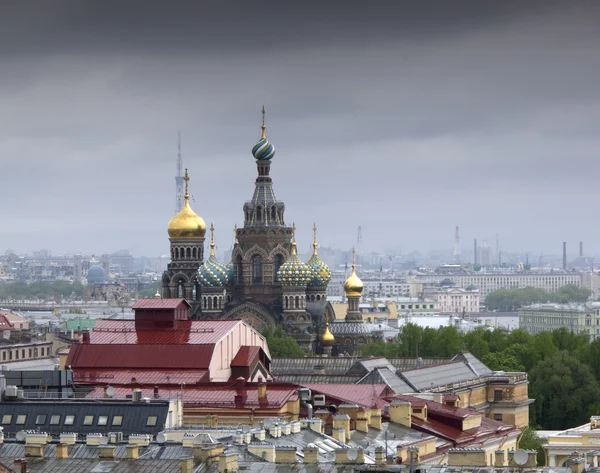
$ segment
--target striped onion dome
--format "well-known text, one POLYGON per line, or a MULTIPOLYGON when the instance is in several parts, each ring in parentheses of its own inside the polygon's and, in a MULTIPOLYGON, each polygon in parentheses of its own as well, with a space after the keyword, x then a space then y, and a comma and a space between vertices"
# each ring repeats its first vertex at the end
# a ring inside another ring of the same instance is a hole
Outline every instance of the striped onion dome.
POLYGON ((277 275, 283 286, 306 286, 312 277, 312 272, 308 266, 298 258, 296 248, 296 243, 292 242, 291 256, 280 268, 277 275))
POLYGON ((222 287, 228 284, 228 269, 215 257, 215 246, 213 234, 214 228, 211 223, 211 231, 210 254, 208 260, 201 265, 198 271, 198 279, 202 287, 222 287))
POLYGON ((331 281, 331 271, 327 264, 325 263, 319 258, 317 250, 318 244, 316 240, 316 224, 313 229, 315 234, 313 245, 313 254, 307 263, 312 272, 312 277, 308 284, 311 287, 320 287, 325 286, 331 281))
POLYGON ((263 105, 262 114, 263 118, 261 128, 261 137, 252 149, 252 153, 256 160, 262 161, 266 161, 271 159, 275 154, 275 148, 266 137, 265 114, 265 110, 263 105))

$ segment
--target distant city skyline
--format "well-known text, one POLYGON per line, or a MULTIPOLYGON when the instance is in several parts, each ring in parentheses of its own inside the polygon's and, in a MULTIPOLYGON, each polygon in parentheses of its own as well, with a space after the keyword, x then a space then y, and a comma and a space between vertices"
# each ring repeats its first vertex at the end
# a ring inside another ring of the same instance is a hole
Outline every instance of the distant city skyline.
POLYGON ((382 252, 392 247, 425 252, 432 248, 452 248, 455 225, 460 225, 461 253, 468 254, 474 238, 494 246, 497 232, 503 248, 561 255, 563 241, 569 242, 569 255, 576 255, 579 241, 584 241, 587 255, 600 254, 595 208, 600 170, 600 88, 596 85, 600 69, 600 4, 552 1, 510 2, 419 2, 372 5, 305 2, 294 6, 279 2, 237 5, 233 13, 227 5, 181 2, 119 4, 116 16, 111 2, 92 5, 58 0, 51 10, 16 3, 0 17, 0 57, 3 71, 0 92, 0 157, 2 161, 3 202, 0 229, 1 246, 23 253, 46 247, 57 253, 109 253, 127 247, 137 255, 163 255, 170 251, 166 228, 174 209, 178 129, 181 133, 182 166, 189 169, 193 209, 216 228, 216 242, 222 249, 231 245, 233 225, 243 223, 242 206, 253 195, 255 166, 250 150, 259 135, 262 104, 266 106, 268 135, 277 150, 271 172, 277 197, 286 203, 286 224, 296 223, 299 248, 308 248, 316 220, 321 246, 348 249, 356 243, 358 225, 362 227, 363 247, 382 252))

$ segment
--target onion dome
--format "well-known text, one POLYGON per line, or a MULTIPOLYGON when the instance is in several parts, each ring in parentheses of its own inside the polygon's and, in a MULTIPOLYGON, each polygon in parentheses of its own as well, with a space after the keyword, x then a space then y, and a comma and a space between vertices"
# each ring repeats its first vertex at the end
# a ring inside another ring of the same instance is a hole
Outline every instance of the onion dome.
POLYGON ((352 254, 352 272, 344 284, 344 289, 346 296, 351 297, 360 297, 364 287, 363 283, 357 275, 355 269, 355 251, 353 247, 352 254))
POLYGON ((189 204, 188 184, 189 178, 186 168, 184 177, 185 183, 184 205, 181 211, 171 219, 168 225, 168 234, 171 239, 204 238, 206 231, 206 225, 203 219, 192 210, 189 204))
POLYGON ((321 337, 321 339, 322 345, 326 346, 330 346, 334 344, 335 342, 335 338, 333 334, 331 332, 329 328, 329 323, 327 322, 325 326, 325 329, 321 337))
POLYGON ((275 155, 275 148, 266 137, 265 114, 265 110, 263 105, 262 113, 261 137, 252 149, 252 153, 255 158, 260 161, 264 161, 269 160, 275 155))
POLYGON ((202 287, 222 287, 228 284, 228 269, 215 257, 214 228, 212 224, 210 230, 211 232, 210 255, 207 261, 201 265, 198 271, 198 279, 202 287))
POLYGON ((331 278, 331 269, 319 258, 317 250, 318 244, 316 238, 316 223, 313 227, 314 236, 313 247, 313 254, 307 263, 312 272, 312 278, 309 283, 308 286, 319 287, 326 286, 329 282, 331 278))
POLYGON ((283 286, 306 286, 312 277, 312 272, 308 266, 298 258, 295 241, 292 241, 291 256, 280 268, 277 275, 283 286))
POLYGON ((155 292, 154 298, 161 299, 162 297, 159 290, 157 288, 156 294, 155 292))

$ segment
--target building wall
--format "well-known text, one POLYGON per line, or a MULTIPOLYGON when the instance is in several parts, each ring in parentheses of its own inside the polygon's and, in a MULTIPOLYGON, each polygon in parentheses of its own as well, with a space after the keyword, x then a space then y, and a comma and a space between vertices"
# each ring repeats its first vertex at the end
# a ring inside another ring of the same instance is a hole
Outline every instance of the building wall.
POLYGON ((461 288, 449 288, 436 294, 439 312, 444 313, 479 312, 480 306, 480 294, 478 289, 472 290, 468 290, 461 288))
POLYGON ((270 353, 265 338, 256 330, 250 326, 244 323, 239 323, 226 335, 217 343, 209 366, 211 381, 227 381, 231 376, 231 362, 239 350, 241 346, 260 346, 270 358, 270 353))
POLYGON ((541 304, 526 308, 521 309, 519 313, 519 327, 533 334, 545 331, 550 331, 562 328, 566 328, 575 333, 588 335, 592 341, 600 338, 600 304, 596 303, 589 303, 584 305, 556 304, 541 304))
POLYGON ((0 346, 0 364, 9 364, 12 362, 23 361, 37 359, 50 358, 52 355, 52 342, 34 342, 30 343, 21 343, 13 345, 0 346))

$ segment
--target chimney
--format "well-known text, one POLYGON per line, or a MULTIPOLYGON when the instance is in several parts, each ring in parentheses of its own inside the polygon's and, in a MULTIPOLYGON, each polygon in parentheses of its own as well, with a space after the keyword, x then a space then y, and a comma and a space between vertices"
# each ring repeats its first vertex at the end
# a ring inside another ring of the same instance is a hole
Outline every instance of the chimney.
POLYGON ((246 379, 243 377, 237 377, 235 384, 236 391, 235 402, 236 407, 243 407, 247 399, 246 379))
POLYGON ((304 463, 307 464, 318 464, 319 457, 318 454, 318 448, 315 446, 309 445, 303 449, 304 459, 304 463))
POLYGON ((565 270, 566 272, 567 266, 567 252, 566 245, 567 247, 567 242, 563 242, 563 270, 565 270))
POLYGON ((582 257, 583 257, 583 243, 581 240, 579 243, 579 256, 582 257))
POLYGON ((194 469, 194 463, 193 458, 188 458, 180 460, 180 472, 183 473, 193 473, 194 469))
POLYGON ((19 467, 16 471, 20 471, 20 473, 27 473, 27 460, 22 458, 18 459, 17 458, 14 462, 15 465, 19 465, 19 467))
POLYGON ((139 446, 137 445, 127 445, 126 448, 126 457, 129 459, 137 459, 139 456, 139 446))
POLYGON ((326 375, 325 366, 322 364, 317 364, 313 366, 313 371, 315 375, 326 375))
POLYGON ((385 464, 386 458, 385 451, 384 447, 376 447, 375 452, 375 463, 378 465, 385 464))
POLYGON ((56 445, 56 458, 63 459, 69 458, 68 457, 68 445, 63 443, 60 443, 56 445))
POLYGON ((36 457, 40 458, 43 457, 43 450, 44 446, 40 444, 26 444, 25 443, 24 448, 25 457, 36 457))
POLYGON ((474 239, 474 265, 477 265, 478 263, 478 250, 477 239, 474 239))
POLYGON ((238 470, 238 457, 237 452, 223 452, 219 457, 219 473, 232 473, 238 470))
POLYGON ((102 459, 113 459, 115 458, 115 454, 116 446, 114 445, 100 445, 98 448, 98 457, 102 459))
POLYGON ((88 330, 86 330, 82 332, 82 343, 87 344, 91 343, 90 342, 90 335, 88 330))
POLYGON ((261 377, 259 377, 258 384, 258 400, 260 405, 268 404, 267 393, 267 386, 266 384, 261 377))
POLYGON ((496 450, 494 456, 494 466, 499 467, 503 467, 505 464, 505 452, 502 450, 496 450))

